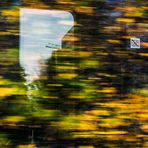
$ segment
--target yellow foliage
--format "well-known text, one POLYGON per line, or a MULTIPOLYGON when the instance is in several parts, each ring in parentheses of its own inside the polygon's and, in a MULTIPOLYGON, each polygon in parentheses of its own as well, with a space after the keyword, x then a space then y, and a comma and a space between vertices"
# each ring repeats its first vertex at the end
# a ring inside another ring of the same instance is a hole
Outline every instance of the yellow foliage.
POLYGON ((75 3, 71 0, 61 0, 63 1, 59 0, 56 0, 58 4, 63 4, 74 5, 75 3))
POLYGON ((101 93, 116 93, 116 89, 111 87, 107 88, 105 88, 101 90, 97 90, 96 92, 101 93))
MULTIPOLYGON (((74 51, 71 51, 64 49, 57 51, 59 57, 76 57, 76 56, 78 53, 74 51)), ((66 62, 65 60, 64 65, 71 65, 71 63, 70 62, 66 62)))
POLYGON ((46 86, 57 87, 62 87, 64 85, 62 84, 49 84, 46 86))
POLYGON ((86 146, 80 146, 77 148, 94 148, 94 146, 90 145, 86 146))
POLYGON ((148 57, 148 53, 139 53, 140 56, 148 57))
POLYGON ((76 116, 79 121, 77 130, 82 131, 88 131, 86 130, 92 131, 97 130, 97 126, 96 122, 97 120, 96 116, 93 116, 87 113, 83 114, 85 115, 80 115, 76 116))
POLYGON ((15 94, 17 90, 16 88, 0 88, 0 97, 3 97, 10 96, 15 94))
POLYGON ((8 21, 13 22, 17 21, 19 18, 19 10, 7 10, 9 9, 1 11, 3 16, 5 16, 6 17, 8 21))
POLYGON ((147 42, 143 42, 141 43, 143 48, 148 48, 148 43, 147 42))
POLYGON ((77 129, 77 124, 78 122, 75 116, 74 115, 70 115, 66 117, 61 121, 57 122, 52 122, 52 126, 54 127, 55 126, 59 127, 64 130, 73 130, 77 129))
POLYGON ((80 7, 78 7, 74 10, 77 12, 82 13, 93 14, 94 10, 93 12, 93 7, 88 7, 84 6, 86 7, 82 6, 80 7))
POLYGON ((92 130, 97 130, 97 126, 94 122, 88 121, 82 121, 78 124, 78 128, 76 128, 80 131, 85 131, 89 130, 94 131, 92 130))
POLYGON ((112 77, 116 77, 117 76, 106 73, 99 73, 96 75, 108 77, 114 78, 112 77))
POLYGON ((56 76, 56 77, 60 79, 72 79, 76 77, 77 75, 78 74, 70 73, 61 73, 56 76))
POLYGON ((134 38, 136 36, 127 35, 126 36, 122 36, 122 38, 127 39, 134 38))
POLYGON ((102 127, 109 128, 113 128, 124 125, 129 125, 126 123, 121 119, 111 118, 107 118, 109 119, 102 119, 102 123, 98 124, 102 127))
POLYGON ((143 125, 140 127, 143 131, 147 133, 148 131, 148 125, 144 124, 146 125, 143 125))
POLYGON ((128 18, 117 18, 116 20, 117 22, 130 23, 134 23, 136 21, 134 19, 128 18))
POLYGON ((16 148, 35 148, 37 147, 33 144, 28 144, 30 145, 20 145, 16 148))
POLYGON ((6 116, 5 118, 1 119, 1 122, 5 125, 14 126, 18 125, 16 124, 23 121, 25 121, 25 117, 21 116, 6 116))
POLYGON ((95 116, 102 115, 110 115, 109 111, 105 110, 98 110, 100 109, 96 110, 98 109, 89 111, 89 113, 95 116))
POLYGON ((142 12, 144 9, 144 7, 136 8, 138 7, 128 7, 130 6, 124 8, 126 18, 127 17, 138 17, 142 16, 142 12))
POLYGON ((128 137, 129 136, 126 137, 126 135, 106 135, 106 137, 107 139, 112 141, 115 140, 125 140, 125 138, 127 138, 127 139, 131 137, 132 136, 128 137))
POLYGON ((85 69, 86 67, 90 67, 90 68, 98 66, 98 61, 97 60, 93 60, 92 58, 92 60, 88 59, 86 59, 82 61, 80 65, 80 67, 85 69))
POLYGON ((77 52, 77 55, 81 57, 88 57, 92 56, 92 52, 88 51, 81 51, 77 52))
POLYGON ((111 39, 106 41, 110 42, 108 43, 119 44, 122 42, 119 40, 115 40, 111 39))
POLYGON ((79 94, 75 95, 70 95, 69 98, 78 99, 85 99, 86 97, 82 95, 77 95, 79 94))
POLYGON ((106 56, 110 53, 104 52, 100 52, 100 50, 97 54, 97 55, 102 56, 106 56))
POLYGON ((139 117, 140 119, 144 119, 142 120, 148 121, 148 111, 144 113, 140 113, 136 116, 139 117))
POLYGON ((122 27, 121 29, 121 26, 107 26, 106 28, 106 25, 102 31, 104 33, 114 32, 121 31, 122 27))
POLYGON ((53 126, 57 125, 58 126, 64 130, 71 130, 86 131, 92 131, 97 130, 97 122, 96 124, 97 118, 94 116, 90 115, 86 113, 87 114, 81 115, 70 115, 64 118, 65 119, 57 123, 53 123, 53 126))
POLYGON ((9 35, 18 35, 18 31, 14 30, 9 30, 5 31, 0 31, 0 35, 2 36, 9 35))
POLYGON ((127 134, 127 132, 125 131, 113 130, 109 130, 111 131, 107 131, 101 132, 103 131, 96 132, 96 133, 104 135, 116 135, 127 134))
POLYGON ((130 106, 127 106, 127 104, 123 102, 120 102, 116 101, 118 102, 114 101, 113 102, 109 102, 103 105, 106 107, 116 108, 120 108, 120 110, 123 109, 124 109, 124 110, 128 108, 130 106))
POLYGON ((78 68, 74 66, 56 66, 56 69, 61 70, 76 70, 78 68))
POLYGON ((0 85, 5 85, 10 83, 8 80, 4 79, 1 77, 0 78, 0 85))
POLYGON ((85 131, 78 133, 77 132, 73 134, 75 135, 72 137, 77 138, 98 138, 96 137, 101 135, 102 136, 103 135, 108 137, 109 135, 113 135, 118 136, 122 135, 122 136, 127 134, 129 133, 125 131, 113 130, 109 130, 105 131, 85 131))
POLYGON ((63 41, 74 42, 81 40, 77 37, 67 36, 68 37, 64 37, 63 41))
POLYGON ((39 0, 23 0, 23 3, 29 5, 29 6, 32 10, 32 8, 38 9, 36 8, 46 8, 46 9, 50 7, 48 6, 39 0))

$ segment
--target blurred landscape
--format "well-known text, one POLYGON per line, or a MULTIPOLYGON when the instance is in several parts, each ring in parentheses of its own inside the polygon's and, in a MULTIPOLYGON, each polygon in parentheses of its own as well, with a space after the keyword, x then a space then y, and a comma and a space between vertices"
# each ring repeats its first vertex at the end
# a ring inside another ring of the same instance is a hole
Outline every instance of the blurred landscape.
POLYGON ((4 0, 0 2, 0 148, 148 148, 148 98, 148 75, 148 64, 147 60, 148 54, 148 1, 146 0, 66 0, 4 0), (46 69, 39 78, 30 84, 30 90, 27 89, 25 80, 24 71, 19 62, 20 22, 20 8, 24 8, 52 10, 62 10, 70 12, 73 16, 75 21, 73 29, 63 38, 63 44, 62 49, 53 52, 51 57, 47 62, 42 65, 46 69), (130 49, 130 38, 140 38, 141 42, 141 49, 130 49), (31 96, 32 99, 28 99, 28 91, 31 96))

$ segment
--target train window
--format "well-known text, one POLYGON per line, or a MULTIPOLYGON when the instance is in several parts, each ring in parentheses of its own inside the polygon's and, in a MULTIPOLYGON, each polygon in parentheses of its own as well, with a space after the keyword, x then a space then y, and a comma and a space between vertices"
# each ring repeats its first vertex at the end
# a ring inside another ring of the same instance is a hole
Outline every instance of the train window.
POLYGON ((148 147, 147 138, 147 133, 148 129, 147 122, 147 109, 148 85, 147 68, 148 28, 147 21, 148 13, 147 8, 148 0, 2 0, 0 2, 0 110, 0 147, 31 148, 104 148, 111 147, 115 148, 130 147, 148 147))

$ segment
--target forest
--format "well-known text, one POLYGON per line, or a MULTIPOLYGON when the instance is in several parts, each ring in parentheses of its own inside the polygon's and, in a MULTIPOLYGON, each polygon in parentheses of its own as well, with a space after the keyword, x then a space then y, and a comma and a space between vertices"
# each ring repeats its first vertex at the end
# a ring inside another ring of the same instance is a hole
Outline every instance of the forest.
POLYGON ((1 0, 0 3, 0 148, 144 148, 148 147, 148 112, 147 108, 148 104, 148 83, 148 69, 147 54, 148 44, 148 1, 146 0, 1 0), (62 41, 62 49, 53 52, 51 58, 42 65, 44 72, 30 84, 26 84, 24 70, 21 66, 19 61, 20 41, 20 9, 22 8, 53 10, 63 10, 71 13, 74 18, 74 26, 64 37, 62 41), (141 42, 141 49, 135 49, 130 48, 130 38, 139 38, 141 42))

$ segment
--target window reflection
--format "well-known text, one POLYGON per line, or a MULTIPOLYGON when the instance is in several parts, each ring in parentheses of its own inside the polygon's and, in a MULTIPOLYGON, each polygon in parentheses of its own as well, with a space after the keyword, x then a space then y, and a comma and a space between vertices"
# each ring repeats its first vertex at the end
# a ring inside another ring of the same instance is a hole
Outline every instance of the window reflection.
POLYGON ((20 58, 19 56, 21 66, 24 70, 26 77, 27 84, 38 78, 44 70, 44 65, 47 59, 51 57, 53 51, 62 48, 62 40, 68 31, 72 28, 74 20, 72 14, 68 12, 64 11, 51 10, 31 9, 21 9, 20 16, 20 58))

